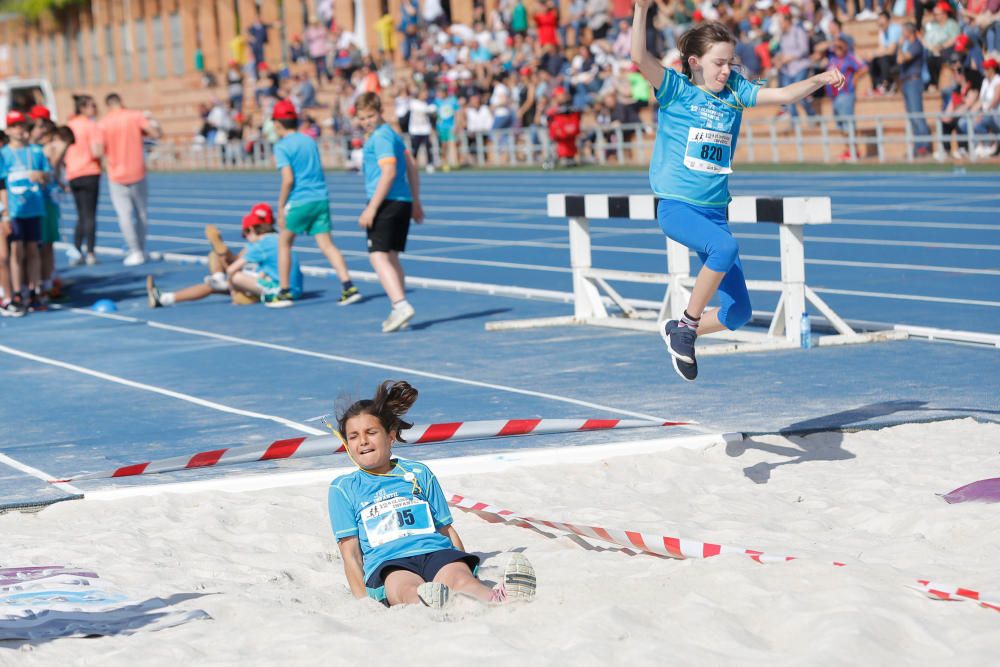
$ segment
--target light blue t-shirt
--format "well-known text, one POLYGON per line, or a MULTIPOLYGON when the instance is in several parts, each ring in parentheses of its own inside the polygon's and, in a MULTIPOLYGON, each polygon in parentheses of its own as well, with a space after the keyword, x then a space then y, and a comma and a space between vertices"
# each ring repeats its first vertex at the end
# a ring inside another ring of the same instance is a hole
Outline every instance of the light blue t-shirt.
MULTIPOLYGON (((279 281, 279 234, 265 234, 257 242, 248 244, 244 256, 247 263, 256 265, 258 271, 264 273, 275 282, 279 281)), ((303 287, 303 276, 297 255, 293 250, 291 257, 291 267, 289 277, 289 289, 296 298, 301 295, 303 287)))
POLYGON ((9 215, 13 218, 31 218, 44 216, 45 210, 43 186, 30 180, 27 174, 31 171, 39 171, 51 174, 51 167, 41 147, 33 143, 25 147, 17 148, 8 145, 0 151, 0 177, 5 179, 8 193, 9 215))
POLYGON ((389 560, 426 554, 453 547, 450 539, 437 530, 452 524, 453 520, 446 499, 434 474, 422 463, 397 458, 390 476, 377 476, 360 470, 338 477, 331 484, 328 495, 329 515, 336 540, 357 536, 364 561, 364 577, 366 582, 381 564, 389 560), (407 471, 414 475, 421 491, 415 495, 413 484, 402 477, 407 471))
POLYGON ((674 199, 700 206, 725 208, 730 200, 728 181, 741 123, 742 111, 755 105, 760 85, 751 83, 735 71, 731 72, 726 87, 719 94, 709 93, 695 85, 685 76, 667 67, 663 81, 656 91, 656 99, 659 104, 657 135, 649 171, 650 184, 654 193, 661 198, 674 199))
POLYGON ((396 174, 385 200, 412 201, 412 194, 406 178, 406 147, 401 137, 386 124, 382 124, 374 130, 365 142, 363 149, 364 176, 366 193, 369 199, 374 195, 382 173, 379 161, 386 158, 396 158, 396 174))
POLYGON ((286 166, 291 167, 294 177, 294 184, 288 200, 289 203, 311 202, 328 199, 328 189, 326 184, 319 151, 316 141, 299 132, 292 132, 279 140, 274 147, 276 165, 279 171, 286 166))

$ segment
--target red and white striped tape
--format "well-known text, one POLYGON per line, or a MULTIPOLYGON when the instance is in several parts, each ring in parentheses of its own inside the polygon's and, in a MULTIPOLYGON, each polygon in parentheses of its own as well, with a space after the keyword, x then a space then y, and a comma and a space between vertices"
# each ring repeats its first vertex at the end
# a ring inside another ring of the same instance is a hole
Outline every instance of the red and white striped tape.
MULTIPOLYGON (((448 502, 451 506, 464 510, 488 515, 504 522, 516 525, 567 532, 583 538, 593 539, 657 555, 681 559, 690 558, 706 558, 727 554, 747 556, 760 563, 785 562, 795 560, 796 556, 768 554, 758 550, 697 541, 679 537, 666 536, 640 532, 542 519, 530 517, 514 511, 458 495, 451 495, 448 502)), ((934 598, 946 600, 972 600, 989 609, 1000 611, 1000 594, 989 594, 962 587, 943 584, 922 579, 909 586, 934 598)), ((833 560, 832 565, 836 567, 845 567, 846 563, 833 560)))
MULTIPOLYGON (((135 476, 244 463, 328 455, 344 451, 338 437, 328 436, 300 437, 278 440, 266 445, 255 445, 217 449, 200 452, 192 456, 171 457, 154 461, 132 464, 111 470, 81 474, 65 480, 48 480, 53 483, 61 483, 95 479, 135 476)), ((416 425, 400 433, 408 442, 398 444, 417 445, 527 435, 578 432, 613 429, 684 426, 691 422, 666 422, 632 419, 528 419, 524 420, 492 420, 438 423, 416 425)))

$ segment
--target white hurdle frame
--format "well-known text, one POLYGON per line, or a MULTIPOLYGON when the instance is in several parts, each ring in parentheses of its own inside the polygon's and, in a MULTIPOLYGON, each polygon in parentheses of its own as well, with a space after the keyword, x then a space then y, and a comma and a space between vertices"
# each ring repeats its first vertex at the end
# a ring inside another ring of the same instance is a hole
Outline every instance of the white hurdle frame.
MULTIPOLYGON (((549 194, 547 200, 548 217, 568 218, 571 269, 573 280, 574 312, 572 316, 489 322, 485 328, 492 331, 582 324, 656 332, 666 319, 678 319, 686 307, 695 278, 690 273, 690 250, 675 241, 666 238, 667 274, 595 268, 592 264, 590 219, 656 220, 657 199, 651 195, 628 195, 624 196, 549 194), (666 284, 665 295, 660 303, 626 299, 608 281, 666 284), (609 315, 608 306, 617 306, 622 315, 609 315)), ((898 331, 856 332, 805 283, 804 225, 833 223, 830 197, 772 197, 733 197, 727 210, 730 223, 775 223, 779 225, 781 281, 747 280, 749 290, 780 292, 779 300, 767 332, 723 331, 711 336, 735 342, 728 345, 713 345, 700 348, 699 355, 782 349, 799 347, 801 315, 811 303, 836 331, 837 335, 813 336, 813 345, 833 345, 904 339, 908 334, 898 331)))

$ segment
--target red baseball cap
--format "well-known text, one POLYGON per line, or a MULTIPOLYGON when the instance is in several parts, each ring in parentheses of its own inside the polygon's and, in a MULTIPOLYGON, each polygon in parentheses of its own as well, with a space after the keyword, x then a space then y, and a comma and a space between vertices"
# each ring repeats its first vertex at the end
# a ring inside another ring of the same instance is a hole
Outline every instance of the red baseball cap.
POLYGON ((969 37, 964 33, 960 33, 955 39, 954 46, 954 50, 958 52, 964 52, 968 49, 970 41, 969 37))
POLYGON ((258 221, 254 224, 273 224, 274 216, 272 208, 266 203, 261 202, 256 204, 251 208, 250 215, 254 217, 258 221))
POLYGON ((940 10, 948 14, 952 13, 952 8, 950 4, 942 1, 943 2, 938 2, 935 6, 935 10, 940 10))
POLYGON ((272 120, 294 120, 298 118, 298 115, 294 105, 291 101, 286 99, 278 102, 275 105, 272 112, 272 120))
POLYGON ((792 13, 792 9, 790 5, 783 5, 779 7, 778 12, 779 14, 790 17, 792 13))
POLYGON ((983 69, 989 69, 991 68, 995 70, 998 69, 998 61, 993 58, 988 58, 983 63, 983 69))
POLYGON ((18 110, 11 110, 6 115, 6 124, 9 128, 11 126, 28 122, 28 117, 22 112, 18 110))
POLYGON ((692 20, 699 23, 703 21, 704 17, 703 13, 699 10, 695 10, 692 15, 692 20))
POLYGON ((32 120, 45 119, 51 119, 51 113, 48 108, 42 105, 36 104, 30 109, 29 116, 32 120))
POLYGON ((762 18, 758 15, 751 15, 749 19, 751 26, 759 27, 762 23, 762 18))
POLYGON ((562 95, 566 93, 566 89, 562 86, 554 88, 552 92, 553 96, 558 96, 562 95))
POLYGON ((248 231, 257 225, 264 224, 262 220, 252 213, 243 217, 242 222, 242 234, 245 236, 248 231))

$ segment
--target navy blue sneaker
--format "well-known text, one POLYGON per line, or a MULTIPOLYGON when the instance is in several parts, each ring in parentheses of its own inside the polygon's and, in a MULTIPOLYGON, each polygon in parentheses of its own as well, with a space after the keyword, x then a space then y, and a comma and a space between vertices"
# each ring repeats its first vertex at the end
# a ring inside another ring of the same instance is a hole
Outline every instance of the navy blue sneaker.
POLYGON ((670 353, 673 366, 678 375, 687 381, 695 380, 698 372, 694 346, 696 338, 696 332, 691 328, 684 326, 680 326, 677 320, 671 320, 664 323, 660 329, 660 333, 670 353))

